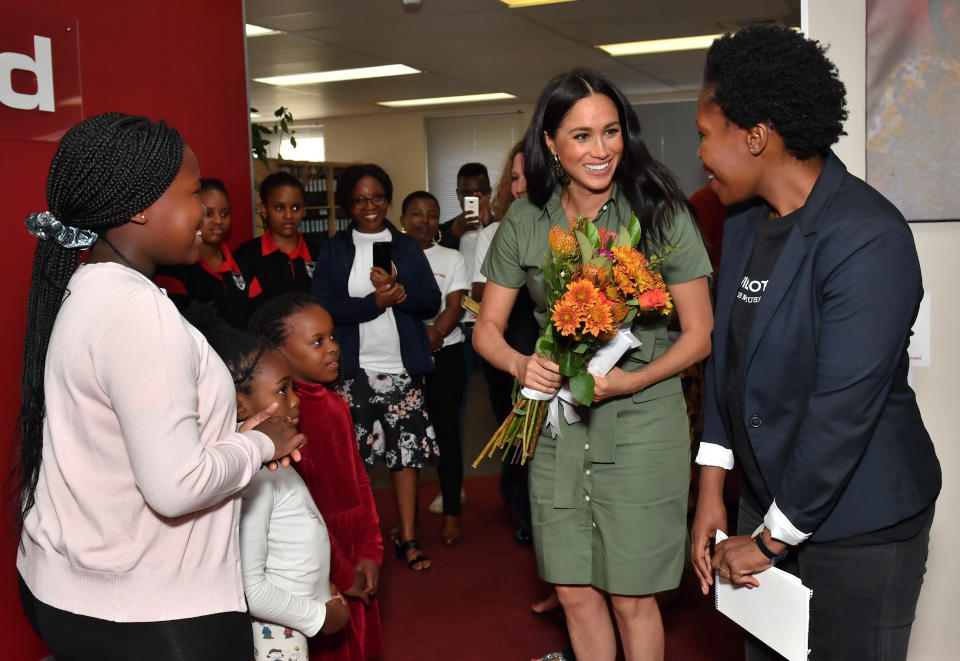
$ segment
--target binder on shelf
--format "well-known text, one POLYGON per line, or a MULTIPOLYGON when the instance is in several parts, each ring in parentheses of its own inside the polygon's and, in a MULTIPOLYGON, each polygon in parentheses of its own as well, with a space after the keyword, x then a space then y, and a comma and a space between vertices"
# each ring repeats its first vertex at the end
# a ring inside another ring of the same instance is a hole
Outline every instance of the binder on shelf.
MULTIPOLYGON (((806 661, 808 656, 809 612, 812 590, 802 584, 799 578, 774 566, 757 575, 760 586, 756 588, 734 587, 728 579, 721 578, 718 573, 714 572, 715 605, 718 610, 789 661, 806 661)), ((720 542, 728 537, 718 529, 715 541, 720 542)))

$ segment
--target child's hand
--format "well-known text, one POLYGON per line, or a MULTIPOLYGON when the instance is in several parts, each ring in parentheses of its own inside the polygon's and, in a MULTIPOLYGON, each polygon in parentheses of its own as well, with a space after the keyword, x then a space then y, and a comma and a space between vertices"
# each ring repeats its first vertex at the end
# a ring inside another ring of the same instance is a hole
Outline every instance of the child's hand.
POLYGON ((396 271, 394 266, 392 273, 388 274, 385 270, 380 267, 372 267, 370 273, 370 279, 375 288, 378 289, 386 285, 393 285, 396 281, 396 271))
POLYGON ((365 605, 369 604, 369 597, 365 590, 365 584, 366 580, 363 574, 358 569, 355 573, 353 584, 348 589, 343 591, 342 594, 350 597, 360 599, 365 605))
POLYGON ((427 324, 425 326, 432 351, 439 351, 443 346, 444 336, 438 331, 437 331, 433 325, 427 324))
POLYGON ((376 596, 379 584, 380 568, 378 564, 372 559, 361 559, 356 566, 356 572, 364 577, 364 592, 370 598, 376 596))
POLYGON ((306 435, 297 432, 296 422, 290 419, 273 416, 259 423, 253 428, 268 435, 274 444, 274 456, 267 466, 272 470, 276 470, 278 465, 288 466, 291 460, 297 461, 301 459, 299 450, 307 441, 306 435))
POLYGON ((349 621, 349 608, 339 595, 326 602, 326 616, 323 624, 320 629, 320 632, 327 635, 338 633, 346 626, 349 621))
POLYGON ((406 298, 405 288, 401 285, 396 283, 389 285, 385 285, 379 288, 375 291, 375 299, 377 306, 381 309, 385 309, 403 302, 406 298))

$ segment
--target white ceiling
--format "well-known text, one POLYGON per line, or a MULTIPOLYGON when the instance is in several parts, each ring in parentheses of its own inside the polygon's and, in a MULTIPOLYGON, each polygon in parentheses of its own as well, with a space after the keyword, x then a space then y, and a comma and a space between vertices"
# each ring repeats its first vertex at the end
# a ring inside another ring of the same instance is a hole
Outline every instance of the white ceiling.
POLYGON ((335 116, 396 111, 376 105, 377 101, 508 91, 522 103, 534 103, 544 84, 554 75, 581 65, 596 69, 611 78, 632 100, 698 89, 705 50, 615 58, 593 47, 602 44, 727 32, 756 21, 798 26, 800 21, 799 0, 586 0, 512 10, 498 0, 423 0, 419 8, 407 9, 400 0, 245 0, 246 22, 282 31, 278 34, 247 39, 250 104, 269 116, 280 104, 289 107, 297 121, 335 116), (419 69, 426 73, 395 77, 288 87, 252 82, 257 77, 400 63, 419 69))

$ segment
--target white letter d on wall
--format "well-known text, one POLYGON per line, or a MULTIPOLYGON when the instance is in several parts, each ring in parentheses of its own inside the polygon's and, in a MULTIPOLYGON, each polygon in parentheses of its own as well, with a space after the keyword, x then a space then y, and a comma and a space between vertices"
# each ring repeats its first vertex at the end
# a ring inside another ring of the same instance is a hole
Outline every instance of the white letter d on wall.
POLYGON ((51 40, 46 37, 34 35, 34 59, 24 54, 9 52, 0 53, 0 103, 15 109, 30 110, 37 108, 42 111, 55 112, 55 106, 51 46, 51 40), (26 94, 15 92, 12 85, 12 70, 23 70, 33 72, 37 79, 37 92, 33 94, 26 94))

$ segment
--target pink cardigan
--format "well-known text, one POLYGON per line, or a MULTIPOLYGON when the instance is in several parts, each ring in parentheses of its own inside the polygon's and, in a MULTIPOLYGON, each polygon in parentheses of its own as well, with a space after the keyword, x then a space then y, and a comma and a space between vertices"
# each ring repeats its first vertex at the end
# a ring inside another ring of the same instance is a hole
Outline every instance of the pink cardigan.
POLYGON ((239 492, 274 451, 270 438, 259 432, 236 433, 236 398, 232 380, 223 362, 153 283, 141 274, 116 263, 82 265, 72 278, 54 326, 45 365, 46 412, 41 465, 35 505, 26 517, 16 564, 30 590, 41 602, 69 612, 120 622, 179 619, 214 613, 245 610, 238 542, 239 492))

